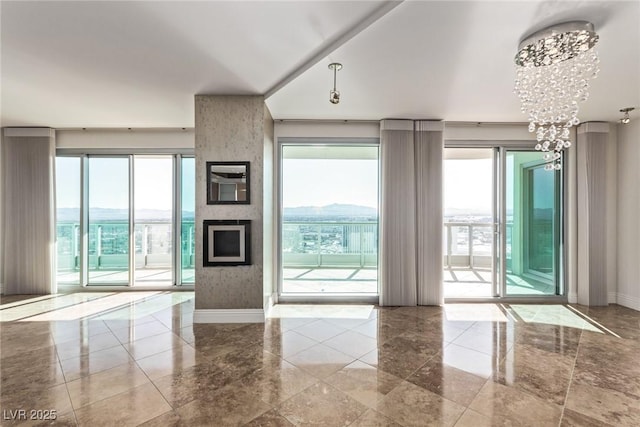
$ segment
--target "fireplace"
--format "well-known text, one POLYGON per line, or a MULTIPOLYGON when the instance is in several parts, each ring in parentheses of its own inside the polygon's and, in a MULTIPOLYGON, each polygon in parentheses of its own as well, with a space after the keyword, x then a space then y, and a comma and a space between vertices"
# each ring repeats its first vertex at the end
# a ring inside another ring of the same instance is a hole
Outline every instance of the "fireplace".
POLYGON ((250 220, 204 220, 203 225, 204 230, 203 249, 204 258, 203 261, 203 266, 228 266, 247 265, 251 264, 250 259, 251 248, 250 243, 250 220))

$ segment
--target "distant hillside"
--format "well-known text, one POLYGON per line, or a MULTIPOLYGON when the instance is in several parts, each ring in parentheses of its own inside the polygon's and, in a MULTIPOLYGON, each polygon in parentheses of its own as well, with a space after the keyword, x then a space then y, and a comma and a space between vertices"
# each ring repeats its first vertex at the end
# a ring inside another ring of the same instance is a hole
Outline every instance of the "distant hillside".
POLYGON ((363 219, 376 218, 378 214, 377 209, 369 207, 349 204, 333 204, 325 206, 308 206, 284 208, 284 219, 303 218, 344 219, 348 218, 355 219, 363 219))
MULTIPOLYGON (((90 221, 107 221, 122 220, 128 218, 128 210, 124 209, 94 208, 89 211, 90 221)), ((172 212, 168 210, 143 210, 136 211, 136 221, 171 221, 172 212)), ((57 221, 66 222, 77 221, 80 215, 78 208, 59 208, 57 211, 57 221)), ((185 212, 183 217, 188 220, 194 220, 194 212, 185 212)))

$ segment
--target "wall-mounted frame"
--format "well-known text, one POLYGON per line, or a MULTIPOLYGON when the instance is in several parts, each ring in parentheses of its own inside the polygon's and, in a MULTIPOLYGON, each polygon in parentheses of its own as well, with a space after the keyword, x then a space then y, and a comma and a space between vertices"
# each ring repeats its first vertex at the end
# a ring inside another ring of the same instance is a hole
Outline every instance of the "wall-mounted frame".
POLYGON ((214 161, 206 162, 207 204, 250 204, 250 162, 232 161, 226 161, 222 162, 214 161))
POLYGON ((203 266, 226 266, 251 265, 251 220, 204 220, 203 223, 204 236, 203 241, 203 266))

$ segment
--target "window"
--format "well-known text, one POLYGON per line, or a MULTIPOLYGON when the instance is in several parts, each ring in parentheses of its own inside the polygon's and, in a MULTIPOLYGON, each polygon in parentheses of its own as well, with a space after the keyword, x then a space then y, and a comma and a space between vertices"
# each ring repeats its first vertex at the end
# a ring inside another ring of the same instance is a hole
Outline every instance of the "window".
POLYGON ((123 285, 136 286, 193 283, 194 242, 195 172, 194 158, 178 155, 89 155, 58 156, 56 160, 57 230, 58 283, 74 285, 123 285))

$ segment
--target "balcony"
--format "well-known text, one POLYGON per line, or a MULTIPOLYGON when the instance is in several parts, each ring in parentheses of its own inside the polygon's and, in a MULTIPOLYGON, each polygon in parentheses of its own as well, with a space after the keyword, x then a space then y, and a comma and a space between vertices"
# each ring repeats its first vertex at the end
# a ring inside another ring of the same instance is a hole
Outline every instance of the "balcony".
MULTIPOLYGON (((285 221, 282 228, 283 291, 287 293, 348 294, 376 294, 378 290, 377 266, 378 262, 378 224, 374 222, 295 222, 285 221)), ((486 297, 492 295, 492 223, 446 222, 443 231, 444 258, 443 260, 445 297, 486 297)), ((128 283, 128 222, 104 222, 91 224, 89 228, 89 283, 128 283)), ((154 284, 171 281, 171 222, 149 222, 135 225, 135 279, 137 285, 154 284)), ((80 228, 77 222, 57 223, 58 283, 79 283, 79 250, 80 228)), ((551 284, 540 277, 513 274, 511 270, 511 225, 507 224, 507 285, 512 294, 544 295, 551 293, 551 284)), ((195 261, 195 227, 193 221, 182 223, 182 274, 184 283, 193 282, 195 261)))
MULTIPOLYGON (((88 231, 88 274, 90 283, 127 283, 129 279, 129 224, 125 221, 105 221, 90 224, 88 231)), ((135 255, 135 279, 137 285, 148 285, 165 284, 172 281, 172 223, 165 221, 137 223, 134 229, 135 255)), ((57 222, 57 229, 58 283, 79 284, 80 254, 80 226, 78 222, 57 222)), ((194 282, 195 248, 195 227, 193 221, 182 221, 182 283, 194 282)))
POLYGON ((377 268, 378 226, 377 222, 298 222, 284 221, 282 228, 282 237, 283 293, 305 293, 330 294, 341 293, 374 294, 378 293, 377 278, 377 268))

